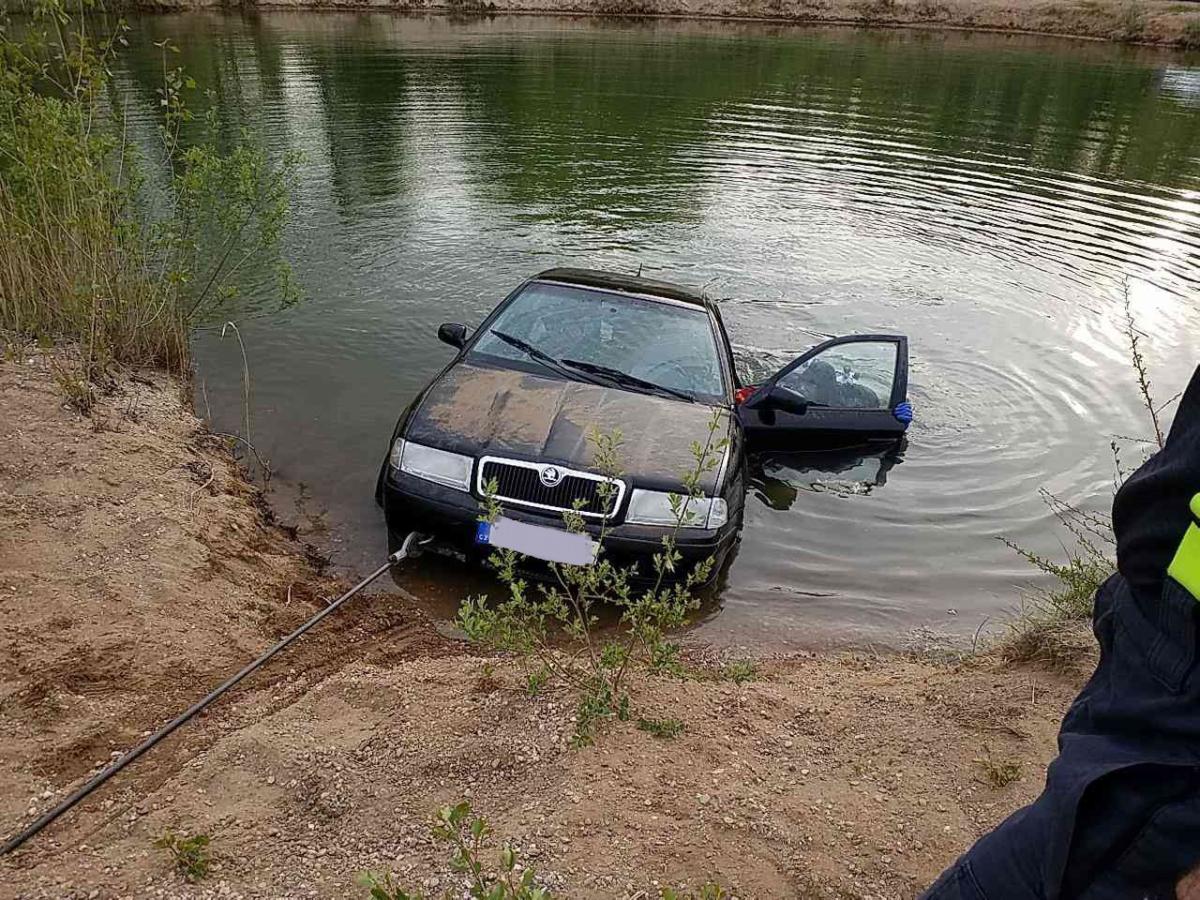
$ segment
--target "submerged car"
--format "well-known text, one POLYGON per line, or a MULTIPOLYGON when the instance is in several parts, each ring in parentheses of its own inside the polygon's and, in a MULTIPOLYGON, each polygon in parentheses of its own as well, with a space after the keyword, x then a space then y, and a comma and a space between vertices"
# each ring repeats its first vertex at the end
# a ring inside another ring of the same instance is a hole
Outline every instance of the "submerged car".
POLYGON ((459 352, 398 418, 376 487, 393 547, 411 530, 425 532, 469 552, 499 545, 551 562, 586 564, 595 557, 595 536, 605 528, 605 554, 620 561, 650 557, 675 523, 670 494, 684 492, 684 475, 696 468, 691 445, 723 446, 717 463, 701 475, 702 499, 691 501, 689 521, 677 532, 677 546, 687 564, 713 556, 719 565, 736 542, 743 518, 749 454, 763 450, 812 450, 899 440, 912 417, 907 392, 908 350, 905 336, 876 334, 839 337, 815 346, 762 383, 745 385, 738 380, 730 343, 717 305, 698 291, 665 282, 591 270, 556 268, 535 275, 511 292, 472 334, 463 324, 442 324, 437 335, 459 352), (597 472, 590 433, 620 431, 620 479, 597 472), (493 524, 478 521, 489 488, 503 512, 493 524), (577 507, 587 533, 569 534, 562 516, 577 507))

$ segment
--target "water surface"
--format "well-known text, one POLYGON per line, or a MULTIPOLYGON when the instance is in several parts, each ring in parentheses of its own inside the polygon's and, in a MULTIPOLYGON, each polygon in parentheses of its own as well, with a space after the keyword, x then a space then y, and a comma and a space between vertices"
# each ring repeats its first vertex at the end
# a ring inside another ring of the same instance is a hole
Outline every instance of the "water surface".
MULTIPOLYGON (((281 314, 248 306, 239 323, 252 366, 252 439, 277 469, 273 484, 280 503, 301 499, 339 565, 360 571, 384 552, 384 527, 370 494, 395 416, 451 355, 434 337, 441 321, 476 323, 522 278, 560 263, 610 268, 705 286, 721 307, 747 373, 761 373, 829 334, 898 330, 911 336, 911 394, 918 416, 903 452, 874 458, 766 459, 750 499, 741 549, 699 633, 716 641, 793 646, 831 641, 897 641, 916 626, 967 634, 1014 606, 1032 574, 998 537, 1053 555, 1061 540, 1038 489, 1099 510, 1112 502, 1112 435, 1147 434, 1123 340, 1123 294, 1127 285, 1161 401, 1180 389, 1200 352, 1200 58, 1137 49, 1015 36, 507 17, 463 22, 362 13, 276 13, 250 16, 201 13, 136 18, 131 52, 118 75, 144 133, 156 115, 161 53, 151 42, 172 36, 190 73, 219 96, 223 128, 259 129, 274 153, 304 151, 287 246, 307 299, 281 314)), ((242 427, 240 350, 212 329, 197 338, 198 404, 223 431, 242 427)), ((447 603, 487 581, 451 565, 430 565, 405 577, 406 586, 447 603)))

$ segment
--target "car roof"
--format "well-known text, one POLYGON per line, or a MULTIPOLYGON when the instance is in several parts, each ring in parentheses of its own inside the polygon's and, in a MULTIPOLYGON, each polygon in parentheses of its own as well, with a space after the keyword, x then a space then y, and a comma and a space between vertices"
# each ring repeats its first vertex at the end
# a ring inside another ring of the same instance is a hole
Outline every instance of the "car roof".
POLYGON ((665 298, 708 308, 709 303, 701 291, 686 286, 624 274, 589 269, 558 267, 541 272, 533 277, 533 281, 545 281, 612 290, 645 296, 665 298))

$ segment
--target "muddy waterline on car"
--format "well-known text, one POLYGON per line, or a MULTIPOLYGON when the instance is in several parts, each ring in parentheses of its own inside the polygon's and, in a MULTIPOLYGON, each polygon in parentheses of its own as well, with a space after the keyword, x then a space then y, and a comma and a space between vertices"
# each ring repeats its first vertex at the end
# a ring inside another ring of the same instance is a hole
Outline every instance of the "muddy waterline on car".
MULTIPOLYGON (((299 511, 346 571, 366 570, 385 552, 385 530, 371 491, 396 415, 453 353, 435 337, 441 321, 476 323, 525 276, 552 265, 589 265, 701 285, 717 299, 748 378, 769 371, 828 334, 889 330, 910 335, 915 422, 902 452, 864 457, 768 458, 755 474, 740 549, 697 631, 712 641, 780 648, 836 642, 901 642, 916 627, 967 635, 1015 607, 1034 575, 998 538, 1056 555, 1062 537, 1038 490, 1102 511, 1112 502, 1112 435, 1147 435, 1122 335, 1126 283, 1161 402, 1181 388, 1200 350, 1200 58, 1130 48, 1009 36, 507 17, 465 22, 373 14, 277 13, 250 16, 199 13, 139 18, 118 81, 132 99, 132 131, 147 140, 157 108, 161 53, 151 42, 170 35, 195 78, 216 91, 224 125, 260 128, 274 151, 304 151, 287 242, 306 300, 283 313, 260 307, 252 282, 239 321, 252 372, 251 440, 276 468, 271 492, 286 516, 299 511)), ((223 431, 243 430, 241 354, 235 340, 213 328, 197 337, 197 405, 223 431)), ((400 583, 442 611, 489 580, 452 562, 430 560, 403 573, 400 583)), ((1123 444, 1126 464, 1143 451, 1123 444)))

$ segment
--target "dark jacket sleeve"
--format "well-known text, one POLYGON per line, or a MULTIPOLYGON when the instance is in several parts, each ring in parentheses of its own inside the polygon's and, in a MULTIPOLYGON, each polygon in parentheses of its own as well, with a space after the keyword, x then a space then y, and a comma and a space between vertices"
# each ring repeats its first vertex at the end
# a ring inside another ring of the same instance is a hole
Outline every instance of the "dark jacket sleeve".
POLYGON ((1192 497, 1200 491, 1200 371, 1198 367, 1182 397, 1164 447, 1128 478, 1115 497, 1113 511, 1118 567, 1140 602, 1155 603, 1161 593, 1166 570, 1191 519, 1188 506, 1192 497))

